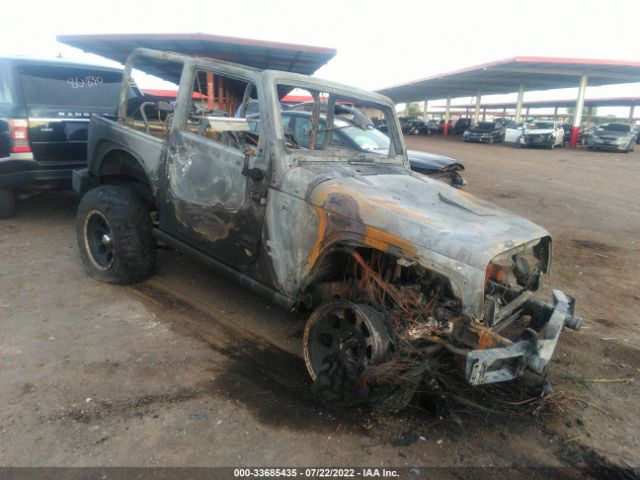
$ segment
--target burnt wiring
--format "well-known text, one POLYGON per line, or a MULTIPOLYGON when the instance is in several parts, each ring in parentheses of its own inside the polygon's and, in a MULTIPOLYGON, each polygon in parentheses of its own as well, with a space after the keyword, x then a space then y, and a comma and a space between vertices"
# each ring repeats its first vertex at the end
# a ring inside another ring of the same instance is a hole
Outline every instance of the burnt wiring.
POLYGON ((437 343, 447 343, 436 335, 446 335, 450 329, 449 323, 456 317, 454 311, 448 309, 454 306, 455 302, 444 298, 446 287, 444 279, 426 272, 416 273, 416 268, 411 262, 403 261, 378 251, 371 251, 366 259, 359 251, 354 249, 350 252, 354 261, 351 275, 355 280, 354 289, 372 303, 384 309, 387 313, 389 321, 396 333, 410 340, 421 338, 437 343))

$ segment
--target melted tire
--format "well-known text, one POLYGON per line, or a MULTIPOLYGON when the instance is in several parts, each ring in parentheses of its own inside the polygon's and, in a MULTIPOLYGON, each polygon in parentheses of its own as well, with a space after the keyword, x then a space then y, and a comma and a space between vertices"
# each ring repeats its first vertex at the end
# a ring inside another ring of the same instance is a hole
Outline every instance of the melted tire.
POLYGON ((131 189, 124 186, 104 185, 89 191, 82 199, 78 208, 76 223, 76 233, 78 245, 84 267, 89 275, 104 282, 118 284, 129 284, 143 280, 152 274, 155 268, 156 256, 156 246, 152 234, 152 224, 149 210, 142 199, 131 189), (100 265, 92 254, 87 234, 89 216, 98 216, 104 219, 110 228, 113 245, 112 259, 108 265, 100 265))
POLYGON ((313 394, 324 404, 331 407, 347 407, 366 405, 378 410, 389 411, 401 411, 410 401, 416 392, 422 376, 413 376, 407 381, 407 376, 384 375, 380 376, 377 367, 391 366, 388 362, 394 355, 393 341, 383 313, 368 305, 339 300, 321 305, 311 314, 305 328, 304 341, 304 353, 307 369, 313 381, 311 389, 313 394), (356 350, 362 355, 353 355, 352 351, 345 347, 355 335, 342 329, 342 322, 350 318, 357 331, 366 331, 367 348, 356 350), (325 344, 328 333, 335 338, 325 344), (352 311, 354 316, 346 315, 346 311, 352 311), (324 344, 326 348, 318 347, 316 343, 324 344))

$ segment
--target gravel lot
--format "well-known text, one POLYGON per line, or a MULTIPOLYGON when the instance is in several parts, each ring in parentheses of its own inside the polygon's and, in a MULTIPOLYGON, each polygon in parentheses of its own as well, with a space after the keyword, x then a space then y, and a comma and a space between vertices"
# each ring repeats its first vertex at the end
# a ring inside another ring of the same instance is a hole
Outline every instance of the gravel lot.
POLYGON ((554 266, 543 295, 548 296, 551 288, 559 288, 577 297, 577 313, 586 319, 580 332, 565 331, 551 369, 551 383, 564 397, 561 413, 538 416, 460 413, 453 417, 417 404, 399 414, 385 415, 360 410, 338 413, 321 408, 310 395, 301 355, 301 331, 306 315, 285 312, 175 252, 160 251, 158 275, 141 285, 120 288, 90 280, 82 270, 75 242, 74 215, 78 200, 71 194, 48 193, 20 201, 17 217, 0 223, 0 466, 209 466, 230 465, 453 466, 508 466, 493 478, 513 478, 514 473, 542 478, 601 474, 600 466, 640 466, 640 275, 640 153, 620 154, 561 149, 553 151, 516 149, 501 145, 471 145, 452 138, 408 137, 409 147, 444 154, 461 160, 466 166, 467 191, 499 204, 548 228, 554 237, 554 266), (564 466, 584 464, 584 473, 562 471, 546 472, 524 470, 528 466, 564 466))

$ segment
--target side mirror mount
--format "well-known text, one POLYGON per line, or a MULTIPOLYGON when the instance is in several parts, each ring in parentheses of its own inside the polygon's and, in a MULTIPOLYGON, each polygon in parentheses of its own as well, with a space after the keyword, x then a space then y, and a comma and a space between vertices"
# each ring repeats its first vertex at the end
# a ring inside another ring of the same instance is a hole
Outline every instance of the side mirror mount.
POLYGON ((255 183, 261 182, 265 177, 265 172, 263 169, 256 167, 249 167, 251 158, 255 156, 256 152, 253 148, 245 148, 244 153, 245 153, 243 169, 242 174, 248 177, 255 183))

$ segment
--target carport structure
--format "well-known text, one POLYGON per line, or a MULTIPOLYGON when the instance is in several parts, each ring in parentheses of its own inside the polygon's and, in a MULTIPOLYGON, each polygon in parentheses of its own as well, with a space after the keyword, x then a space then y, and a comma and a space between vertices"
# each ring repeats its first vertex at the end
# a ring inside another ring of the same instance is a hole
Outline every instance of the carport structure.
MULTIPOLYGON (((629 122, 631 123, 635 118, 636 107, 640 105, 640 97, 612 97, 610 98, 593 98, 584 100, 584 106, 588 111, 592 108, 603 107, 625 107, 629 108, 629 122)), ((523 102, 521 107, 527 111, 538 108, 554 108, 556 111, 553 116, 557 116, 557 109, 562 108, 575 107, 575 100, 559 99, 552 99, 550 100, 543 100, 527 101, 523 102)), ((482 103, 481 108, 483 112, 489 109, 496 111, 502 109, 504 114, 506 109, 513 110, 517 108, 517 102, 493 102, 489 103, 482 103)), ((461 109, 468 110, 474 108, 474 105, 467 104, 451 106, 451 109, 461 109)), ((433 105, 433 108, 444 109, 446 105, 433 105)))
POLYGON ((452 72, 431 76, 413 81, 380 89, 377 92, 389 97, 396 103, 423 101, 427 107, 427 101, 446 98, 445 113, 445 136, 448 132, 450 116, 451 98, 476 97, 474 116, 474 123, 479 120, 482 95, 507 94, 518 92, 515 120, 520 121, 524 100, 524 94, 527 90, 534 91, 578 87, 570 146, 576 147, 584 109, 585 94, 587 85, 594 86, 640 82, 640 62, 626 61, 544 57, 519 56, 507 59, 475 66, 452 72))
MULTIPOLYGON (((57 41, 109 59, 124 64, 132 51, 141 47, 184 54, 192 56, 209 58, 236 63, 260 69, 270 69, 305 74, 312 74, 336 55, 336 49, 223 36, 198 33, 181 34, 109 34, 87 35, 58 35, 57 41)), ((214 74, 209 72, 206 78, 208 96, 207 101, 209 108, 213 109, 216 103, 225 105, 228 95, 222 80, 214 81, 214 74)))
POLYGON ((336 55, 337 51, 331 48, 292 44, 198 33, 159 33, 157 34, 119 34, 63 35, 56 36, 59 42, 78 48, 88 53, 96 54, 123 64, 132 50, 141 47, 227 61, 261 69, 271 69, 306 74, 312 74, 336 55))

